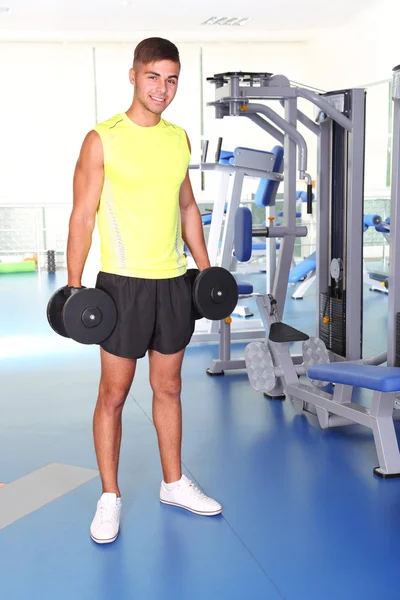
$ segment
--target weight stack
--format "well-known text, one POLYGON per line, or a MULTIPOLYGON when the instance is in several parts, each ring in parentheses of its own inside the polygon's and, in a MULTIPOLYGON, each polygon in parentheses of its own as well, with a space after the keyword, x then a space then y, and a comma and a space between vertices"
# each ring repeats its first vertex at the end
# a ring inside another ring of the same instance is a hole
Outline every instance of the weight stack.
POLYGON ((320 294, 320 338, 325 344, 327 349, 341 356, 346 357, 346 304, 345 297, 341 299, 332 297, 328 294, 320 294), (323 322, 326 317, 327 322, 323 322))
POLYGON ((400 313, 396 313, 396 346, 395 365, 396 367, 400 367, 400 313))
POLYGON ((49 273, 55 273, 56 269, 55 252, 54 250, 48 250, 47 253, 47 269, 49 273))

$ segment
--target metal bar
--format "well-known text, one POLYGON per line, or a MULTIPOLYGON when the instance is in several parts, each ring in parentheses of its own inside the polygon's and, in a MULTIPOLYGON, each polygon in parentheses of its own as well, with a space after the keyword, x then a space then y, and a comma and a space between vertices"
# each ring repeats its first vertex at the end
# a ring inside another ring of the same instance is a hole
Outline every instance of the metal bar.
POLYGON ((346 359, 351 360, 361 358, 362 354, 363 270, 363 233, 364 177, 365 125, 365 92, 361 89, 354 89, 352 93, 352 130, 349 136, 347 171, 348 175, 347 182, 346 247, 346 284, 346 359))
POLYGON ((375 444, 378 456, 380 471, 387 474, 391 473, 393 474, 400 473, 400 458, 399 449, 393 418, 393 413, 395 398, 395 393, 384 393, 377 391, 373 392, 371 411, 371 425, 373 432, 375 444))
POLYGON ((283 146, 284 140, 284 134, 259 115, 246 112, 242 112, 241 115, 246 117, 254 123, 259 126, 267 133, 273 137, 283 146))
MULTIPOLYGON (((277 254, 276 249, 276 244, 275 240, 266 239, 266 287, 265 292, 268 294, 272 293, 273 285, 275 279, 277 262, 276 259, 277 254)), ((265 207, 266 220, 264 221, 268 222, 269 217, 273 218, 273 223, 276 219, 276 198, 274 198, 273 204, 265 207)))
POLYGON ((330 395, 320 390, 314 390, 310 388, 310 386, 302 384, 293 385, 289 384, 285 389, 286 395, 302 400, 315 406, 321 407, 334 414, 338 415, 365 426, 371 428, 371 420, 368 409, 357 404, 353 403, 343 404, 339 404, 334 401, 330 395))
POLYGON ((211 364, 211 365, 207 371, 210 375, 218 374, 226 371, 241 370, 246 369, 245 359, 232 359, 224 361, 219 359, 214 359, 211 364))
POLYGON ((321 337, 321 320, 319 306, 321 294, 327 294, 329 286, 330 260, 330 227, 331 175, 331 139, 332 121, 326 121, 321 124, 321 131, 318 141, 318 165, 317 178, 318 200, 316 235, 316 292, 317 296, 316 327, 317 337, 321 337))
POLYGON ((235 227, 234 227, 236 211, 240 204, 244 178, 244 172, 241 170, 235 170, 232 192, 228 206, 223 235, 220 266, 229 270, 234 246, 234 233, 235 227))
POLYGON ((260 237, 279 238, 283 238, 287 236, 304 237, 308 236, 308 230, 306 226, 302 226, 291 228, 283 226, 278 227, 252 228, 252 237, 260 237))
POLYGON ((283 177, 281 174, 270 171, 266 171, 258 169, 254 169, 250 167, 245 167, 215 163, 202 163, 198 165, 191 165, 191 169, 199 169, 203 171, 216 171, 232 175, 240 171, 245 175, 256 178, 267 178, 271 180, 278 181, 283 181, 283 177))
POLYGON ((288 86, 278 86, 274 87, 264 86, 251 87, 247 86, 239 86, 238 91, 239 95, 235 97, 232 97, 230 85, 227 84, 215 89, 215 102, 206 103, 209 105, 222 104, 227 104, 233 101, 243 102, 243 100, 255 98, 258 99, 270 99, 291 98, 295 98, 297 88, 288 86))
POLYGON ((218 194, 213 206, 213 210, 207 247, 210 262, 211 266, 216 266, 221 235, 223 224, 225 202, 226 204, 229 185, 229 176, 221 174, 220 178, 218 194))
MULTIPOLYGON (((259 329, 245 329, 231 330, 231 342, 238 342, 251 341, 257 339, 264 339, 266 334, 265 328, 259 329)), ((210 342, 219 342, 219 332, 199 331, 194 333, 191 339, 190 344, 210 342)), ((218 322, 213 321, 212 323, 217 323, 218 326, 218 322)))
POLYGON ((314 122, 306 115, 302 112, 298 110, 298 121, 302 124, 313 133, 318 136, 320 135, 320 125, 319 125, 314 122))
POLYGON ((326 100, 319 95, 310 90, 298 87, 300 88, 296 88, 296 94, 298 97, 302 97, 308 100, 314 104, 322 110, 326 114, 330 117, 336 122, 348 131, 351 132, 353 128, 353 122, 343 114, 336 109, 326 100))
POLYGON ((392 95, 393 101, 393 138, 392 161, 391 204, 391 225, 389 279, 388 308, 388 366, 399 366, 396 362, 397 317, 397 315, 400 311, 400 193, 400 66, 394 70, 393 77, 392 95))
MULTIPOLYGON (((291 134, 286 133, 284 144, 284 155, 285 159, 284 164, 284 184, 283 226, 295 232, 296 226, 296 144, 291 134)), ((282 238, 275 279, 272 293, 277 302, 279 314, 283 316, 290 270, 291 270, 295 241, 295 235, 282 238)), ((297 118, 297 99, 285 99, 285 117, 290 130, 295 129, 297 118)))
MULTIPOLYGON (((270 108, 262 104, 256 103, 251 103, 246 106, 246 112, 254 112, 263 114, 279 127, 289 136, 291 140, 295 142, 299 148, 299 171, 304 174, 307 170, 307 145, 303 136, 296 130, 297 116, 295 120, 288 121, 287 118, 283 118, 270 108)), ((298 106, 295 101, 291 100, 294 104, 294 106, 298 106)), ((285 100, 285 106, 289 101, 290 100, 285 100)), ((294 167, 296 171, 296 162, 294 167)), ((301 174, 300 178, 303 178, 301 174)))
POLYGON ((220 320, 220 344, 219 359, 222 361, 229 361, 231 357, 230 342, 230 324, 225 321, 227 320, 220 320))
MULTIPOLYGON (((297 115, 297 120, 306 127, 313 133, 318 136, 320 133, 321 129, 320 124, 318 124, 313 121, 306 115, 301 111, 298 108, 297 115)), ((280 103, 283 107, 285 102, 281 99, 280 103)))

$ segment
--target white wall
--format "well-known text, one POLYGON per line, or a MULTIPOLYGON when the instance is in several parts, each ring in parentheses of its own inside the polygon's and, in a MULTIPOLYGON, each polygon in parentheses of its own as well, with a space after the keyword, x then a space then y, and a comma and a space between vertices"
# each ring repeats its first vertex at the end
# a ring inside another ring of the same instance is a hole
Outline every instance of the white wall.
MULTIPOLYGON (((132 88, 127 77, 135 44, 110 44, 0 43, 0 112, 3 124, 0 146, 1 171, 0 202, 21 203, 72 202, 72 174, 83 138, 95 123, 127 109, 132 99, 132 88)), ((281 72, 294 79, 302 79, 305 75, 306 44, 213 44, 203 44, 203 69, 204 103, 213 99, 214 87, 205 81, 206 77, 229 69, 281 72)), ((180 44, 182 70, 177 97, 165 113, 165 117, 185 128, 191 140, 193 162, 199 161, 201 148, 201 103, 200 44, 180 44)), ((204 108, 204 134, 214 146, 219 135, 223 135, 226 148, 245 145, 266 149, 276 142, 247 120, 227 119, 216 121, 211 108, 204 108)), ((201 180, 193 175, 195 188, 201 180)))
POLYGON ((356 86, 391 78, 392 68, 400 63, 399 27, 400 13, 400 4, 392 0, 382 0, 379 4, 364 11, 358 18, 335 30, 322 30, 308 45, 309 54, 310 76, 313 85, 328 89, 356 86))
POLYGON ((0 201, 14 203, 70 202, 71 196, 73 171, 82 138, 88 128, 93 126, 95 118, 93 85, 92 48, 88 45, 67 46, 60 44, 0 44, 0 109, 1 121, 0 158, 1 171, 0 186, 0 201))

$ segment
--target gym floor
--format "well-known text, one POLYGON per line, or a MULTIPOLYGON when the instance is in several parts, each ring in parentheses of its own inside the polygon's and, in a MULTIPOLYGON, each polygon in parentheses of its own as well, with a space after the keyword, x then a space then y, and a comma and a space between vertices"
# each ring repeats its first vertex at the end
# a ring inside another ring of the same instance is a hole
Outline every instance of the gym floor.
MULTIPOLYGON (((220 517, 206 518, 158 503, 161 474, 155 433, 151 419, 151 396, 146 359, 141 360, 124 412, 124 431, 120 467, 123 507, 121 534, 115 543, 99 547, 89 538, 89 527, 100 492, 99 479, 95 472, 89 480, 31 513, 0 529, 0 579, 4 599, 81 600, 108 598, 151 600, 249 599, 276 600, 398 600, 398 541, 400 537, 400 480, 382 480, 372 475, 377 459, 371 431, 356 425, 336 430, 321 430, 312 416, 297 416, 288 401, 270 401, 251 389, 245 372, 210 378, 204 372, 217 352, 216 345, 189 346, 183 366, 183 406, 184 419, 183 470, 207 492, 223 503, 224 511, 220 517)), ((25 503, 39 491, 33 487, 41 484, 35 473, 49 464, 67 465, 91 472, 97 468, 92 441, 92 418, 99 376, 98 348, 82 346, 53 334, 46 321, 45 306, 52 291, 64 284, 65 276, 24 274, 3 276, 0 282, 1 341, 0 452, 0 481, 8 485, 0 489, 0 509, 11 483, 33 472, 25 503)), ((365 356, 386 349, 387 296, 365 290, 365 356)), ((315 334, 315 287, 302 302, 288 299, 284 321, 310 334, 315 334)), ((243 355, 244 345, 234 345, 234 355, 243 355)))

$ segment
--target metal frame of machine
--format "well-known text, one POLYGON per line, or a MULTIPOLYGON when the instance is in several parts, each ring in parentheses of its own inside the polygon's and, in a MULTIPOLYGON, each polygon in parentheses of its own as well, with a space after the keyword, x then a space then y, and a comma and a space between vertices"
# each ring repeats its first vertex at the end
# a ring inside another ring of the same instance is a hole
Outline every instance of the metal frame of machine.
MULTIPOLYGON (((329 351, 343 359, 352 360, 361 359, 362 337, 362 257, 365 112, 365 90, 353 89, 318 94, 308 89, 292 85, 285 76, 266 73, 249 73, 229 72, 215 75, 211 80, 215 85, 215 102, 211 103, 215 108, 217 118, 236 116, 247 117, 277 138, 284 139, 284 171, 283 227, 278 228, 267 228, 256 231, 257 236, 281 238, 281 247, 271 292, 283 317, 287 291, 287 284, 291 267, 296 236, 300 234, 296 225, 296 172, 306 182, 311 198, 311 177, 307 172, 307 146, 297 127, 298 120, 316 134, 318 146, 318 169, 316 185, 318 199, 317 228, 317 291, 320 307, 317 313, 317 336, 323 339, 329 351), (304 98, 313 104, 317 112, 316 122, 312 121, 297 108, 297 98, 304 98), (254 100, 277 100, 284 108, 284 118, 269 107, 254 100)), ((210 325, 216 333, 219 328, 220 357, 213 362, 209 370, 209 374, 218 374, 228 369, 244 368, 244 360, 234 361, 230 360, 230 341, 235 338, 228 323, 223 322, 210 325)), ((233 194, 228 208, 223 237, 221 266, 228 266, 232 258, 235 213, 241 197, 233 194)), ((222 225, 222 206, 217 206, 215 230, 222 225)))

